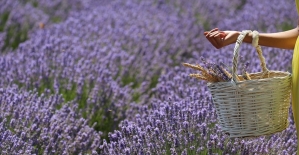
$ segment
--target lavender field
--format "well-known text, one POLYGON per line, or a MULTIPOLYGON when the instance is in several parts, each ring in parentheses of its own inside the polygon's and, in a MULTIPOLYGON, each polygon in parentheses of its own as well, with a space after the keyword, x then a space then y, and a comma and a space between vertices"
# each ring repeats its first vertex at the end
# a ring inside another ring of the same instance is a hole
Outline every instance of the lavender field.
MULTIPOLYGON (((291 108, 289 118, 290 126, 285 130, 275 134, 253 138, 231 138, 221 131, 210 93, 205 83, 188 76, 195 71, 185 67, 181 63, 201 64, 201 56, 212 62, 221 62, 229 67, 232 65, 233 45, 217 50, 205 38, 203 32, 217 27, 223 30, 257 30, 261 32, 272 32, 288 30, 297 26, 297 14, 294 0, 161 0, 44 0, 0 0, 0 120, 0 154, 7 155, 29 154, 44 155, 83 155, 87 154, 114 155, 237 155, 265 154, 290 155, 297 153, 297 138, 291 108)), ((291 71, 291 63, 293 51, 262 47, 269 70, 291 71)), ((240 63, 249 63, 248 72, 257 72, 261 70, 256 52, 250 45, 243 44, 240 53, 240 63)))

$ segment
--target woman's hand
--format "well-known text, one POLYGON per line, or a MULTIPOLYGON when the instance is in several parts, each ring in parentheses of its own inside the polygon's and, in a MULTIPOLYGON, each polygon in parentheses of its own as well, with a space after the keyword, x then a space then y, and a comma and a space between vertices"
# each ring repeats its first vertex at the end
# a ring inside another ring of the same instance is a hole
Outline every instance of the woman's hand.
POLYGON ((237 31, 221 31, 217 28, 215 28, 209 31, 204 32, 204 34, 206 37, 215 48, 219 49, 225 46, 236 42, 237 36, 238 38, 239 32, 237 31))

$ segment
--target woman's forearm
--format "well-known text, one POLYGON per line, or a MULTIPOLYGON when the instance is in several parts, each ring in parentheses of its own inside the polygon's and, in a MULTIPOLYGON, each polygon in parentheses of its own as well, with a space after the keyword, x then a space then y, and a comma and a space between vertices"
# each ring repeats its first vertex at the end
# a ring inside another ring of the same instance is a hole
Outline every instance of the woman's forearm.
MULTIPOLYGON (((279 48, 288 49, 294 49, 295 43, 298 36, 298 30, 299 29, 296 28, 286 31, 274 33, 260 33, 259 36, 259 45, 263 46, 279 48)), ((244 38, 243 42, 250 43, 252 42, 252 34, 250 33, 244 38)), ((240 32, 236 32, 236 33, 233 38, 235 38, 233 42, 232 39, 228 40, 227 39, 227 44, 231 44, 235 42, 240 32)))

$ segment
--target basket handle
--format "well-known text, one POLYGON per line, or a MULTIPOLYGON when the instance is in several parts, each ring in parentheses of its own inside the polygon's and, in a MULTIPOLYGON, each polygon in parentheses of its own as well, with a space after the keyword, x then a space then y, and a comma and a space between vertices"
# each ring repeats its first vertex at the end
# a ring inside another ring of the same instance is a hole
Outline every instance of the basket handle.
POLYGON ((261 64, 260 64, 262 68, 263 76, 267 73, 268 75, 269 73, 269 71, 267 67, 266 66, 265 59, 262 53, 262 50, 260 45, 258 45, 259 36, 259 32, 257 31, 253 31, 252 34, 252 39, 253 37, 252 44, 256 49, 258 54, 258 56, 261 62, 261 64))
POLYGON ((252 32, 252 45, 256 48, 258 55, 259 58, 261 62, 261 64, 260 64, 262 68, 263 73, 262 77, 263 77, 267 74, 268 76, 269 71, 266 66, 265 59, 262 54, 262 51, 260 45, 258 45, 258 31, 253 31, 253 32, 249 30, 245 30, 241 32, 237 39, 234 50, 233 64, 232 71, 233 76, 232 81, 233 82, 235 83, 239 81, 238 75, 237 72, 238 60, 240 47, 243 41, 243 40, 248 33, 252 32))

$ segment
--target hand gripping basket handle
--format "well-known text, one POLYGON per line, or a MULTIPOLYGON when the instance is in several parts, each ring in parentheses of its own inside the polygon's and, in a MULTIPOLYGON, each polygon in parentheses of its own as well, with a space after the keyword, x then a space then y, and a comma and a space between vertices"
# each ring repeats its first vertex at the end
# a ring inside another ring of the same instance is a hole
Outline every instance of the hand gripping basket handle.
POLYGON ((232 79, 234 83, 238 82, 239 80, 237 72, 238 60, 240 47, 242 43, 243 40, 248 33, 252 32, 252 36, 253 40, 252 41, 252 45, 256 48, 259 58, 261 62, 262 72, 263 70, 263 76, 268 73, 269 73, 269 71, 266 66, 265 59, 262 54, 262 52, 261 48, 258 44, 258 32, 256 31, 245 30, 241 32, 241 33, 238 37, 236 42, 234 50, 233 65, 232 71, 233 77, 232 79))

